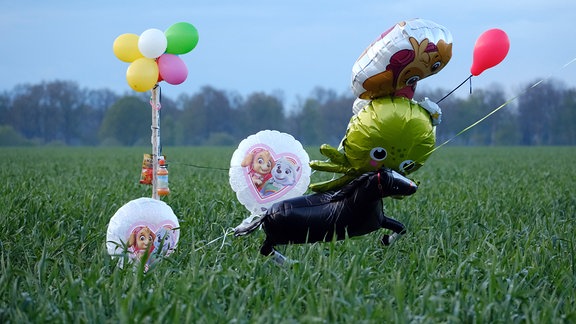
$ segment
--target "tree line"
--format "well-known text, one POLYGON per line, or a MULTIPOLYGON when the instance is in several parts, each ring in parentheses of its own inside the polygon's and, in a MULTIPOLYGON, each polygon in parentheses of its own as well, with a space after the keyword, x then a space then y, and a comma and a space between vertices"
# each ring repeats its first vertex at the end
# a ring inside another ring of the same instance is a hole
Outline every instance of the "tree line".
MULTIPOLYGON (((336 146, 344 135, 352 113, 353 96, 320 87, 313 89, 306 98, 297 98, 295 105, 287 109, 280 94, 252 93, 246 96, 204 85, 197 93, 179 95, 176 99, 161 95, 161 140, 163 145, 177 146, 200 145, 236 145, 244 138, 261 130, 272 129, 291 134, 306 146, 326 143, 336 146)), ((115 146, 150 145, 151 121, 150 93, 133 93, 120 95, 108 89, 81 89, 75 81, 57 81, 18 85, 11 90, 0 93, 0 146, 32 145, 115 146)), ((552 80, 533 87, 526 83, 515 100, 510 100, 498 85, 485 89, 476 89, 469 95, 462 97, 451 96, 441 102, 443 113, 442 122, 437 128, 437 143, 448 141, 460 145, 576 145, 576 89, 567 87, 560 82, 552 80), (489 116, 471 128, 467 128, 488 115, 489 116)), ((444 89, 417 89, 417 100, 428 97, 436 101, 449 91, 444 89)))

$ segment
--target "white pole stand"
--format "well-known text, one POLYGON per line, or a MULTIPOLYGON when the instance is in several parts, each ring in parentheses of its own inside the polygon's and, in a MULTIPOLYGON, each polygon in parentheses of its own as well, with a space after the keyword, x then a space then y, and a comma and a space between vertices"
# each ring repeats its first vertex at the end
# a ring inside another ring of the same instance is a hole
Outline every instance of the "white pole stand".
POLYGON ((152 122, 151 129, 152 133, 151 137, 152 151, 152 163, 153 167, 152 184, 152 199, 160 199, 157 188, 157 174, 159 166, 159 160, 161 155, 160 148, 160 111, 161 107, 160 98, 160 87, 157 83, 151 90, 151 97, 150 102, 152 113, 152 122))

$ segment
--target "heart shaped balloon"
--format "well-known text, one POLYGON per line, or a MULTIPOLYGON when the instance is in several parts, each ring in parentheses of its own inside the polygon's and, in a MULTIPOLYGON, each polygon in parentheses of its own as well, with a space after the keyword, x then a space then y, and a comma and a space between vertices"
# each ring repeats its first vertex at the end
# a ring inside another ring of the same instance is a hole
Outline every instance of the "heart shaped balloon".
POLYGON ((232 188, 236 193, 239 201, 254 215, 261 215, 275 202, 304 194, 310 182, 310 174, 309 157, 300 143, 289 134, 271 130, 264 130, 248 137, 241 142, 231 158, 229 176, 229 181, 232 188))

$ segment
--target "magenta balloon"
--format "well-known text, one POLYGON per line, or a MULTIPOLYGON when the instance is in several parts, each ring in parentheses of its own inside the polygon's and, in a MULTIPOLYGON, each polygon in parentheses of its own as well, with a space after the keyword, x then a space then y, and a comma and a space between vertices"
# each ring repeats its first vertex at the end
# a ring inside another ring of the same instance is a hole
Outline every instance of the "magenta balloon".
POLYGON ((503 31, 499 29, 490 29, 483 33, 476 41, 473 54, 473 63, 471 67, 471 74, 475 76, 479 75, 485 70, 490 68, 498 64, 506 57, 509 50, 510 44, 507 34, 503 31))
POLYGON ((173 85, 177 85, 183 83, 186 79, 188 74, 188 70, 185 64, 179 56, 177 55, 165 53, 160 56, 157 61, 160 75, 162 79, 168 83, 173 85))

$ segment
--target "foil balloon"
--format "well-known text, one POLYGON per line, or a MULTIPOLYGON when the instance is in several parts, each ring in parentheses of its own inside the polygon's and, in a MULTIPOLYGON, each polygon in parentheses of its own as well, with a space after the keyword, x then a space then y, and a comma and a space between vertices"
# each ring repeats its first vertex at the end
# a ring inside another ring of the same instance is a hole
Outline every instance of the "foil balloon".
POLYGON ((108 226, 106 240, 107 251, 113 258, 117 258, 121 268, 125 260, 138 264, 144 264, 144 270, 148 271, 149 267, 161 258, 169 255, 176 249, 179 238, 179 222, 172 209, 163 201, 150 198, 138 198, 127 203, 117 210, 110 220, 108 226))
POLYGON ((416 102, 403 97, 385 97, 370 101, 351 118, 345 135, 338 150, 327 144, 321 145, 320 152, 329 159, 325 161, 314 160, 310 162, 311 169, 342 174, 341 177, 309 185, 311 190, 319 192, 338 189, 364 173, 377 170, 384 167, 397 171, 404 175, 410 174, 420 168, 428 158, 434 148, 436 139, 435 128, 432 124, 429 112, 416 102))
POLYGON ((352 90, 357 97, 364 99, 372 99, 389 95, 402 96, 409 98, 413 97, 417 82, 442 70, 448 63, 452 55, 452 34, 444 27, 426 19, 413 19, 400 22, 393 26, 367 47, 354 64, 352 70, 352 90))
POLYGON ((237 226, 234 231, 235 236, 241 236, 249 234, 261 226, 266 234, 266 238, 260 250, 263 255, 272 255, 277 262, 281 263, 285 261, 285 257, 275 250, 275 245, 310 243, 335 240, 342 240, 348 237, 361 236, 382 228, 392 230, 392 235, 385 234, 381 241, 384 245, 389 245, 405 232, 405 226, 397 220, 388 217, 384 214, 382 198, 390 196, 408 196, 416 192, 417 188, 415 183, 392 170, 383 168, 379 170, 363 174, 338 190, 296 197, 278 202, 272 205, 263 216, 248 223, 237 226))
POLYGON ((473 63, 471 67, 471 74, 474 76, 478 76, 484 71, 502 62, 507 55, 510 47, 509 39, 506 33, 499 29, 490 29, 481 34, 475 44, 473 54, 473 63))
POLYGON ((263 214, 276 201, 302 195, 306 191, 310 181, 310 168, 308 155, 300 143, 289 134, 271 130, 265 130, 252 135, 241 141, 231 158, 229 173, 229 184, 236 193, 238 199, 254 216, 263 214))

